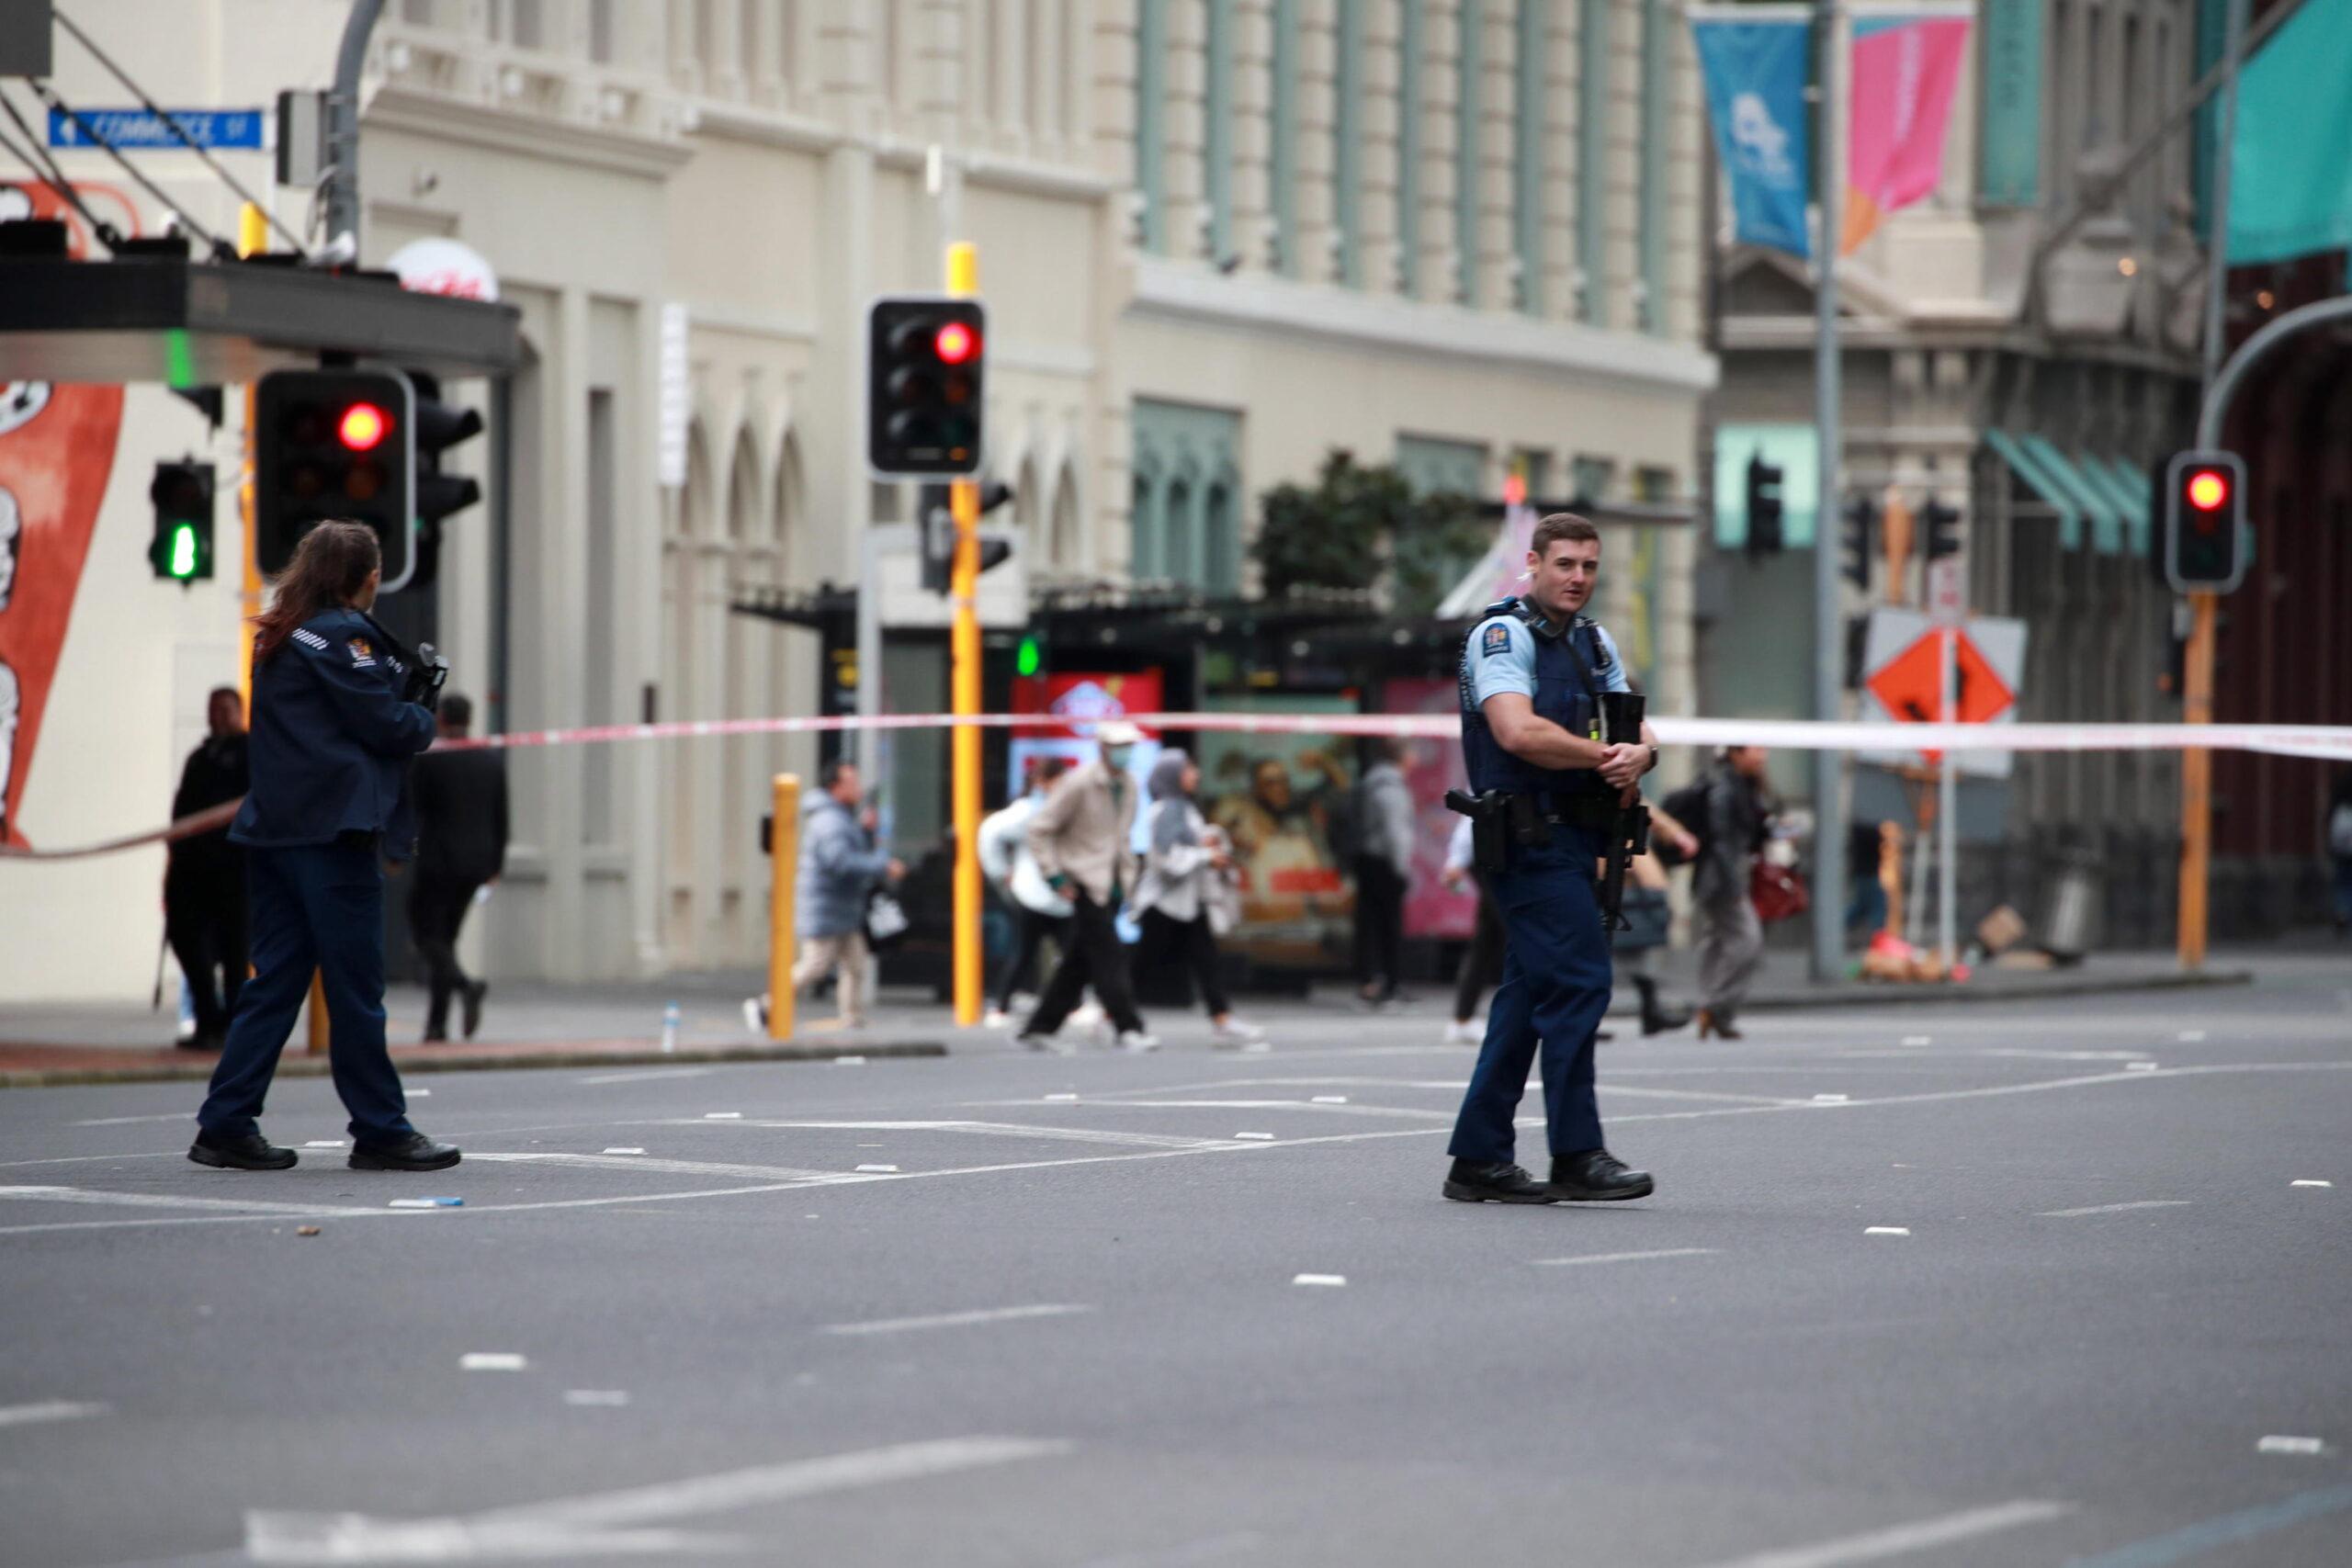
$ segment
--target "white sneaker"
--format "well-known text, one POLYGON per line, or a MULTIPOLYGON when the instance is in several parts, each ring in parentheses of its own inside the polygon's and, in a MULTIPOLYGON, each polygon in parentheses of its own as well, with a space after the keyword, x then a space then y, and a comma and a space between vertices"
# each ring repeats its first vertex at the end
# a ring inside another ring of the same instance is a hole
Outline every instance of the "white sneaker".
POLYGON ((1476 1021, 1451 1021, 1446 1027, 1443 1038, 1446 1044, 1476 1044, 1481 1043, 1483 1038, 1483 1026, 1476 1021))
POLYGON ((1069 1016, 1069 1023, 1082 1029, 1091 1029, 1102 1023, 1106 1016, 1103 1009, 1099 1002, 1088 1002, 1074 1010, 1069 1016))
POLYGON ((768 1032, 767 1006, 762 998, 751 997, 744 999, 741 1005, 742 1017, 747 1030, 754 1035, 763 1036, 768 1032))
POLYGON ((1117 1037, 1118 1048, 1133 1053, 1146 1053, 1158 1050, 1161 1043, 1157 1037, 1139 1031, 1121 1031, 1117 1037))
POLYGON ((982 1021, 983 1027, 993 1030, 1001 1030, 1011 1026, 1012 1016, 1009 1011, 1000 1009, 990 1009, 985 1014, 982 1021))
POLYGON ((1014 1014, 1024 1016, 1035 1011, 1039 1000, 1035 993, 1015 992, 1010 998, 1007 1010, 1014 1014))
POLYGON ((1212 1037, 1214 1043, 1226 1046, 1238 1045, 1264 1039, 1264 1031, 1258 1026, 1238 1018, 1230 1018, 1214 1027, 1212 1037))

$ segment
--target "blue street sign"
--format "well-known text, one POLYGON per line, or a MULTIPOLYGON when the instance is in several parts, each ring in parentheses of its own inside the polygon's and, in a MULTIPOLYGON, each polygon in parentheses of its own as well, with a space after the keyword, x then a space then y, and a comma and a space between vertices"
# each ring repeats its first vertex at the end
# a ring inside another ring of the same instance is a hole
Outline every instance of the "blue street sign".
MULTIPOLYGON (((53 148, 94 148, 102 141, 118 148, 145 150, 182 149, 185 145, 160 116, 139 108, 84 108, 77 110, 82 123, 62 109, 51 108, 48 128, 48 142, 53 148)), ((234 110, 175 109, 167 111, 191 141, 209 150, 265 150, 267 145, 268 110, 256 108, 234 110)))

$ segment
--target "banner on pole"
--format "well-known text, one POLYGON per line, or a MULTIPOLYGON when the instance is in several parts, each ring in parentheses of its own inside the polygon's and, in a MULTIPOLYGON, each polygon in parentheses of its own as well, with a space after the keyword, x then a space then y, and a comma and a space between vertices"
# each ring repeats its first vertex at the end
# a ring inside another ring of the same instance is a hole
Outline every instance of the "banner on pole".
POLYGON ((1847 152, 1848 179, 1840 254, 1851 254, 1888 215, 1926 197, 1940 183, 1951 106, 1968 43, 1970 20, 1943 7, 1903 16, 1873 12, 1854 20, 1849 58, 1849 118, 1847 152))
POLYGON ((1728 15, 1736 7, 1692 13, 1693 36, 1704 76, 1711 122, 1736 217, 1736 236, 1740 242, 1772 248, 1802 258, 1811 255, 1806 214, 1812 197, 1812 156, 1805 95, 1813 28, 1805 15, 1782 13, 1761 17, 1728 15))

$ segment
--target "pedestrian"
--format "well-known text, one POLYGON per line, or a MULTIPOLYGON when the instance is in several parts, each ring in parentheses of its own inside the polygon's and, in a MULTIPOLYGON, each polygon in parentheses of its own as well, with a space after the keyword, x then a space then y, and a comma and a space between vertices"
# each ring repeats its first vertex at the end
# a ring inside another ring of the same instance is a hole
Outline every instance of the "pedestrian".
POLYGON ((1474 866, 1473 821, 1465 816, 1458 821, 1452 834, 1441 874, 1442 883, 1452 892, 1476 891, 1476 908, 1473 936, 1461 959, 1457 973, 1453 1017, 1442 1036, 1446 1044, 1477 1044, 1484 1030, 1476 1021, 1482 993, 1498 982, 1501 974, 1505 939, 1500 912, 1486 880, 1474 866))
POLYGON ((1765 784, 1768 752, 1760 746, 1724 748, 1713 767, 1704 789, 1705 822, 1693 873, 1692 893, 1699 919, 1702 1004, 1698 1018, 1698 1037, 1742 1038, 1735 1021, 1763 959, 1763 928, 1750 894, 1756 859, 1769 830, 1770 809, 1765 784))
POLYGON ((1152 975, 1173 964, 1187 973, 1213 1025, 1213 1043, 1235 1047, 1263 1038, 1263 1031, 1235 1017, 1221 982, 1213 914, 1219 886, 1238 875, 1225 834, 1208 824, 1193 798, 1201 783, 1200 770, 1183 750, 1164 750, 1154 764, 1147 784, 1153 805, 1145 865, 1132 902, 1142 930, 1131 964, 1136 976, 1152 975))
POLYGON ((1034 1050, 1059 1049, 1056 1037, 1087 986, 1091 984, 1123 1049, 1154 1051, 1159 1043, 1147 1030, 1132 1000, 1125 955, 1114 918, 1136 877, 1130 845, 1137 808, 1136 791, 1125 771, 1141 732, 1125 721, 1109 720, 1097 726, 1098 758, 1066 773, 1027 825, 1028 844, 1049 886, 1072 901, 1069 941, 1037 1006, 1020 1033, 1021 1043, 1034 1050))
POLYGON ((2335 929, 2339 938, 2352 933, 2352 768, 2340 771, 2333 793, 2326 828, 2328 847, 2333 864, 2333 884, 2335 929))
POLYGON ((1382 737, 1369 743, 1370 763, 1357 787, 1354 816, 1357 834, 1351 866, 1356 882, 1355 947, 1359 998, 1368 1007, 1387 1010, 1400 1001, 1403 908, 1409 884, 1414 838, 1414 807, 1403 768, 1411 757, 1409 742, 1400 737, 1382 737))
MULTIPOLYGON (((221 1050, 244 981, 248 964, 244 850, 232 842, 226 823, 220 828, 169 842, 164 888, 165 935, 185 976, 196 1021, 195 1035, 181 1043, 188 1049, 221 1050)), ((243 798, 249 787, 248 747, 243 698, 237 688, 223 686, 210 692, 207 705, 208 737, 186 760, 171 811, 175 821, 243 798)))
POLYGON ((1631 691, 1612 638, 1583 613, 1597 582, 1601 549, 1598 528, 1585 518, 1557 513, 1540 519, 1532 535, 1526 592, 1491 605, 1464 644, 1459 682, 1462 741, 1468 784, 1480 807, 1475 823, 1506 932, 1503 976, 1488 1011, 1486 1035, 1454 1127, 1443 1194, 1457 1201, 1526 1203, 1637 1199, 1655 1190, 1649 1174, 1628 1168, 1605 1148, 1594 1089, 1594 1037, 1610 1001, 1612 972, 1594 886, 1604 834, 1658 755, 1647 726, 1639 743, 1603 743, 1601 693, 1631 691), (1514 1116, 1541 1051, 1551 1179, 1540 1182, 1513 1161, 1514 1116))
POLYGON ((1657 848, 1664 848, 1679 863, 1698 853, 1699 840, 1667 811, 1654 806, 1650 810, 1650 852, 1632 858, 1623 907, 1625 927, 1611 933, 1611 951, 1628 974, 1639 995, 1641 1029, 1645 1036, 1679 1030, 1692 1022, 1690 1009, 1666 1005, 1661 999, 1659 981, 1653 972, 1656 954, 1664 950, 1670 937, 1671 911, 1667 865, 1657 848))
MULTIPOLYGON (((796 931, 801 949, 790 980, 797 994, 829 975, 835 975, 842 1028, 863 1029, 870 1022, 865 1003, 869 953, 865 930, 867 904, 877 887, 902 880, 906 866, 875 844, 876 813, 863 803, 862 778, 854 763, 836 759, 820 769, 819 791, 803 808, 796 886, 796 931)), ((764 1031, 767 998, 763 998, 757 1024, 764 1031)))
POLYGON ((989 1028, 1008 1028, 1013 1014, 1035 1007, 1041 951, 1049 939, 1058 949, 1067 945, 1071 909, 1069 900, 1048 887, 1026 842, 1027 824, 1069 764, 1065 759, 1050 755, 1037 758, 1022 797, 985 818, 978 830, 978 852, 983 873, 1012 912, 1014 928, 1013 954, 999 975, 996 993, 984 1021, 989 1028))
MULTIPOLYGON (((504 750, 484 747, 428 752, 416 762, 411 779, 418 822, 419 848, 408 904, 411 934, 427 967, 429 998, 422 1039, 427 1043, 446 1042, 449 1003, 454 995, 462 1000, 462 1036, 470 1041, 479 1030, 487 983, 464 973, 455 950, 461 926, 481 889, 499 881, 510 834, 504 750)), ((467 738, 471 716, 471 702, 460 693, 444 694, 437 711, 438 734, 444 740, 467 738)))
POLYGON ((317 974, 329 1016, 332 1078, 349 1116, 352 1169, 437 1170, 458 1163, 460 1150, 421 1134, 407 1120, 404 1094, 385 1044, 383 859, 407 860, 416 835, 403 781, 409 759, 426 749, 435 733, 424 670, 370 615, 381 577, 377 533, 363 523, 328 521, 303 536, 277 581, 270 608, 255 620, 250 789, 229 833, 245 850, 254 976, 243 988, 188 1156, 205 1166, 280 1170, 297 1164, 296 1151, 266 1143, 257 1122, 286 1039, 317 974))

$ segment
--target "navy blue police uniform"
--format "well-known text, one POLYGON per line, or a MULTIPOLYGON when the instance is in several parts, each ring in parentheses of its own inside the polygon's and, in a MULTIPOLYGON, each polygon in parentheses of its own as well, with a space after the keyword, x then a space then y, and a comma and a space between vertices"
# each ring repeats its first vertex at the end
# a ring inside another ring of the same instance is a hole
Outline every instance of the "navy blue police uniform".
POLYGON ((413 1135, 400 1080, 388 1054, 385 1034, 382 859, 409 859, 416 836, 403 785, 410 759, 431 746, 436 725, 426 706, 402 699, 409 670, 403 649, 365 613, 339 606, 312 616, 254 669, 250 748, 251 786, 228 837, 246 848, 253 978, 245 984, 198 1121, 205 1134, 223 1140, 253 1136, 281 1052, 316 971, 322 982, 330 1024, 332 1074, 356 1146, 388 1145, 413 1135))
POLYGON ((1508 937, 1502 980, 1490 1003, 1484 1043, 1456 1122, 1449 1152, 1458 1160, 1485 1167, 1513 1160, 1515 1116, 1532 1062, 1541 1051, 1548 1141, 1555 1157, 1600 1149, 1603 1143, 1594 1089, 1594 1038, 1610 999, 1613 970, 1594 887, 1604 819, 1617 797, 1596 769, 1546 769, 1506 750, 1490 730, 1481 705, 1499 692, 1526 694, 1535 715, 1580 738, 1600 739, 1601 693, 1631 690, 1612 641, 1599 625, 1579 615, 1565 628, 1550 624, 1532 606, 1514 597, 1491 605, 1465 641, 1459 676, 1461 731, 1468 784, 1473 794, 1538 796, 1550 830, 1540 842, 1514 841, 1504 866, 1487 875, 1508 937))

